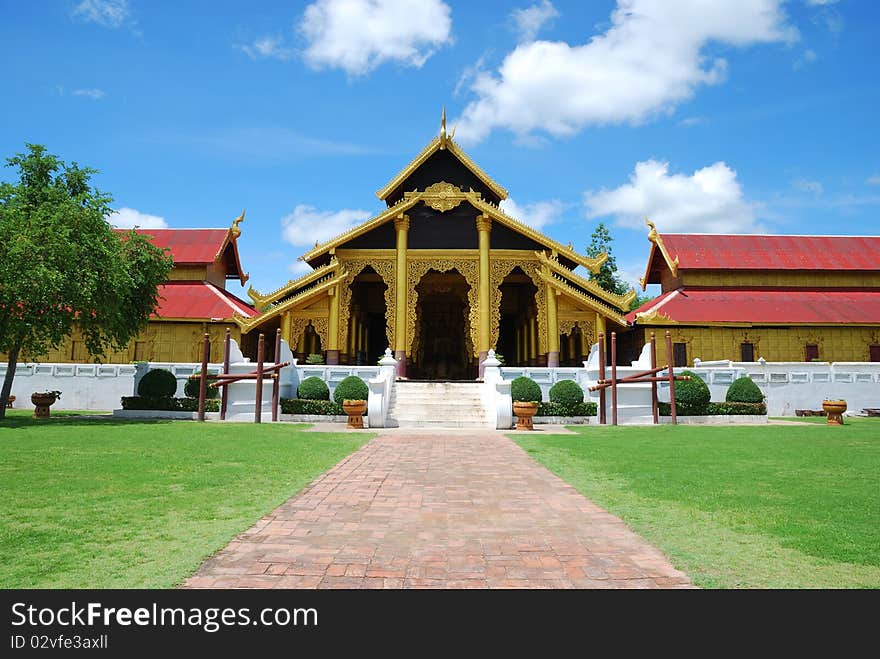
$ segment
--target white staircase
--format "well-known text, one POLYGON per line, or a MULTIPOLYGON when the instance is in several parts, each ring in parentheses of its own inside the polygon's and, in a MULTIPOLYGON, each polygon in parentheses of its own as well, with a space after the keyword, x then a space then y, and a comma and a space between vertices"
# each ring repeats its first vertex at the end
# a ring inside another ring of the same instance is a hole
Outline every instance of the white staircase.
POLYGON ((479 428, 495 428, 495 419, 489 417, 482 403, 481 394, 482 383, 472 382, 417 382, 397 381, 394 386, 389 409, 389 425, 398 427, 479 428))

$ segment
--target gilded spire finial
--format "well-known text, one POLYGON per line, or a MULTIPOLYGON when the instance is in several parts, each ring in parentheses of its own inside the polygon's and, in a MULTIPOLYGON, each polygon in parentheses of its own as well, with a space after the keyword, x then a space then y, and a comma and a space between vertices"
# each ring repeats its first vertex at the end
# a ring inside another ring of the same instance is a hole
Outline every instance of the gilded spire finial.
POLYGON ((234 239, 237 239, 241 234, 241 229, 239 228, 239 224, 244 221, 245 217, 246 210, 243 210, 240 216, 235 219, 231 227, 231 231, 234 239))
POLYGON ((445 106, 443 106, 441 118, 440 141, 440 148, 445 149, 447 141, 446 126, 446 119, 445 106))

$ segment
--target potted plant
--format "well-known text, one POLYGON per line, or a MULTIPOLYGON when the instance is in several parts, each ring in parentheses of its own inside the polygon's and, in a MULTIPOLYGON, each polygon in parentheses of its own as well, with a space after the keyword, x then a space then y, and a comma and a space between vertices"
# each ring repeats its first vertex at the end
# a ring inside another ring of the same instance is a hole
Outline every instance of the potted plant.
POLYGON ((822 408, 826 412, 828 425, 843 425, 843 420, 842 415, 847 409, 847 402, 844 400, 833 400, 825 399, 822 404, 822 408))
POLYGON ((348 376, 339 383, 334 391, 333 397, 335 402, 342 405, 343 409, 348 416, 347 428, 363 428, 363 416, 366 412, 369 390, 367 384, 360 378, 356 376, 348 376))
POLYGON ((16 396, 11 394, 8 398, 7 404, 7 408, 13 408, 13 404, 16 400, 16 396))
POLYGON ((513 413, 517 418, 516 430, 533 430, 533 423, 532 418, 537 412, 538 406, 542 399, 542 393, 538 384, 530 378, 521 376, 514 379, 511 384, 511 395, 513 402, 513 413))
POLYGON ((31 397, 32 402, 35 406, 34 418, 50 418, 50 406, 56 402, 61 396, 61 392, 56 390, 52 391, 38 392, 33 393, 31 397))

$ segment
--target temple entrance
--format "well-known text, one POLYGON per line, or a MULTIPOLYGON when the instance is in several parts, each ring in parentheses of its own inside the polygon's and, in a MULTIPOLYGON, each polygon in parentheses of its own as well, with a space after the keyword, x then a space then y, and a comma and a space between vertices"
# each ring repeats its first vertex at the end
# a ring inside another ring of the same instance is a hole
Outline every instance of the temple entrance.
POLYGON ((475 378, 476 369, 470 337, 469 308, 467 295, 470 288, 462 275, 455 271, 439 272, 432 270, 425 274, 417 286, 418 299, 416 307, 417 326, 412 348, 413 364, 407 369, 411 379, 442 380, 466 380, 475 378))
POLYGON ((538 328, 536 300, 537 288, 529 277, 518 266, 507 275, 500 286, 501 296, 498 345, 495 351, 503 356, 505 365, 512 366, 520 366, 539 365, 538 342, 538 328))
POLYGON ((388 287, 372 267, 367 266, 354 279, 350 287, 352 292, 349 322, 348 343, 345 358, 348 364, 363 365, 374 365, 383 354, 385 349, 389 344, 386 331, 386 314, 385 291, 388 287))

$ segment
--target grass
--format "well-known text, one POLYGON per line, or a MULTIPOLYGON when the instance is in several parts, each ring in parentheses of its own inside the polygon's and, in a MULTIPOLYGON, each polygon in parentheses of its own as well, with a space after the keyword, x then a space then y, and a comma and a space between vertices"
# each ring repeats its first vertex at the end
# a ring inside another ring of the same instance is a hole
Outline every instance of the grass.
POLYGON ((827 427, 822 418, 808 425, 705 427, 694 426, 626 427, 572 427, 576 435, 517 434, 513 438, 532 456, 592 500, 617 515, 664 552, 702 587, 811 588, 880 587, 880 420, 856 418, 841 427, 827 427))
POLYGON ((157 421, 90 420, 53 412, 53 419, 40 421, 30 418, 31 410, 14 410, 0 426, 0 582, 2 588, 165 588, 181 583, 205 559, 258 519, 308 484, 313 478, 365 443, 370 436, 358 433, 306 433, 291 424, 228 424, 157 421))

